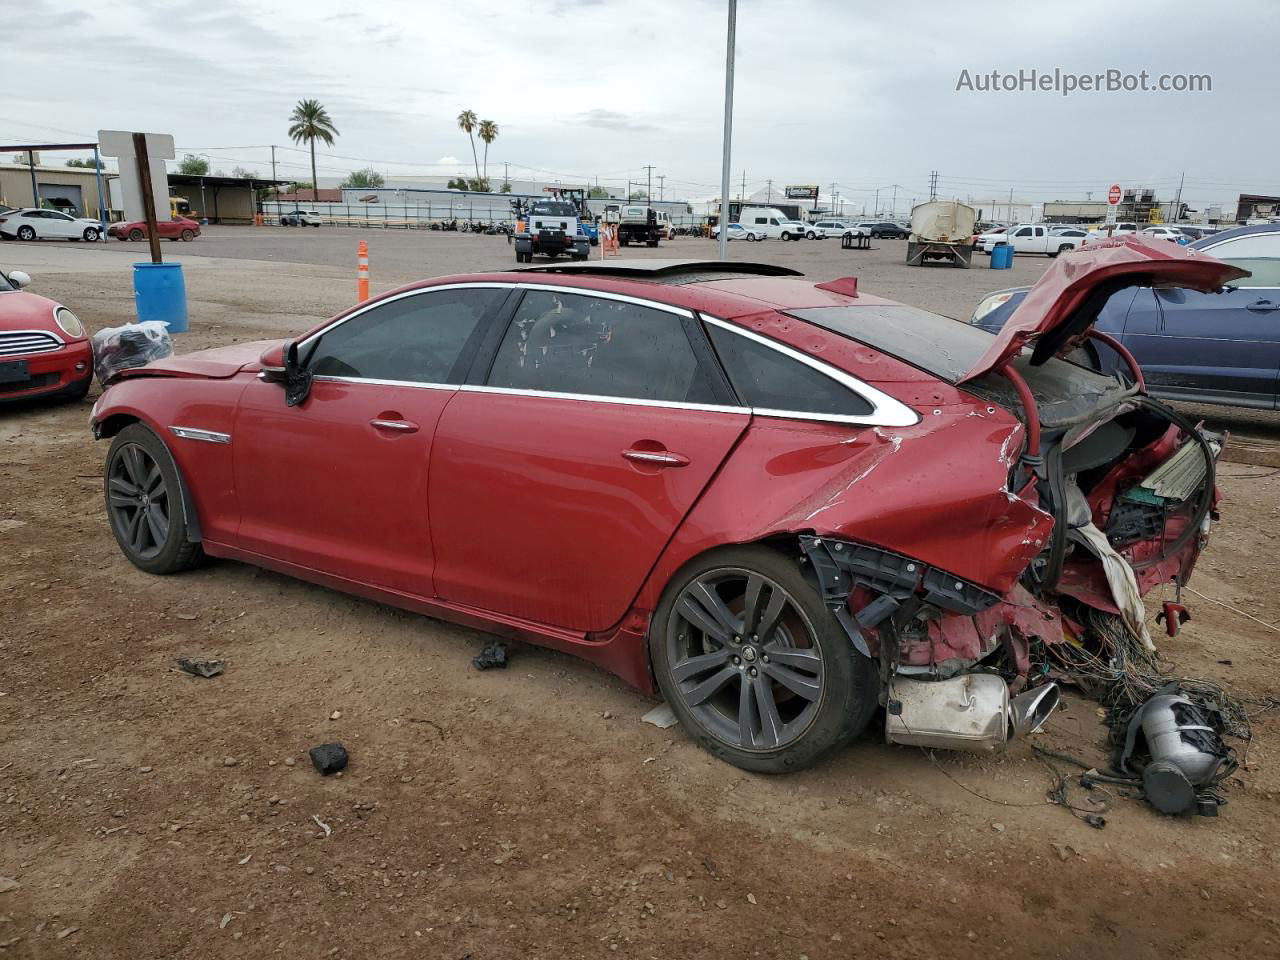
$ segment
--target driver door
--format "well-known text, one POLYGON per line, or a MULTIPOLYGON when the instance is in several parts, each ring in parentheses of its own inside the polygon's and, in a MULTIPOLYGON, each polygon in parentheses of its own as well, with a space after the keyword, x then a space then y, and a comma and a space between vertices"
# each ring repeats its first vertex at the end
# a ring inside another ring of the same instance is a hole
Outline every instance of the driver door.
POLYGON ((236 492, 241 514, 237 545, 264 557, 353 581, 416 596, 432 597, 434 560, 428 511, 428 469, 437 421, 455 393, 469 349, 509 295, 509 287, 468 285, 410 291, 349 315, 299 345, 299 358, 313 376, 309 397, 297 407, 286 406, 281 385, 255 379, 242 394, 233 435, 236 492))

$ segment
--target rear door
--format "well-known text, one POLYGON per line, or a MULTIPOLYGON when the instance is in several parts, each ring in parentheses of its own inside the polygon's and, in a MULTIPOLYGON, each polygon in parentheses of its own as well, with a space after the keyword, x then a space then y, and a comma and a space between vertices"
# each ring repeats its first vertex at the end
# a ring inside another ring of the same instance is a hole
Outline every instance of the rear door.
POLYGON ((1145 317, 1142 337, 1130 321, 1125 334, 1153 392, 1175 399, 1202 400, 1270 409, 1277 407, 1277 380, 1280 375, 1280 232, 1245 235, 1204 250, 1218 259, 1250 271, 1252 275, 1234 280, 1219 294, 1177 289, 1160 289, 1148 295, 1159 311, 1154 317, 1145 317))
POLYGON ((445 411, 437 428, 430 473, 429 502, 437 560, 435 582, 441 598, 497 614, 583 632, 606 630, 623 617, 664 547, 746 427, 750 413, 725 404, 730 395, 699 326, 688 312, 639 300, 586 290, 528 288, 509 326, 445 411))
POLYGON ((255 379, 241 396, 232 442, 237 500, 242 514, 235 544, 254 553, 360 583, 420 596, 431 596, 434 560, 428 504, 428 468, 436 423, 455 391, 468 362, 464 351, 481 337, 482 325, 512 293, 508 286, 462 285, 422 289, 378 302, 339 321, 299 346, 299 355, 314 377, 309 396, 300 406, 286 407, 282 386, 255 379))

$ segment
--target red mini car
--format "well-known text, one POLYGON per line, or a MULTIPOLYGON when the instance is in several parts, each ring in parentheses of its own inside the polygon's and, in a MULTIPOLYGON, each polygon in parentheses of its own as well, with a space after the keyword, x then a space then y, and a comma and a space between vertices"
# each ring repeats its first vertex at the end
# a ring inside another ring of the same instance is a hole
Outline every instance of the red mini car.
POLYGON ((93 409, 95 436, 112 439, 104 481, 111 528, 128 560, 149 573, 176 573, 206 554, 245 561, 429 615, 580 654, 646 691, 660 690, 691 735, 715 754, 752 771, 797 770, 858 734, 883 703, 894 742, 989 746, 1040 724, 1057 702, 1042 665, 1044 648, 1085 635, 1093 612, 1119 619, 1146 639, 1139 596, 1157 582, 1185 581, 1205 540, 1214 503, 1215 438, 1143 394, 1140 372, 1109 378, 1064 359, 1087 336, 1099 308, 1116 288, 1136 283, 1214 289, 1241 271, 1180 246, 1130 239, 1059 258, 999 334, 858 292, 854 278, 814 284, 785 268, 738 263, 657 260, 580 263, 424 281, 359 305, 290 342, 243 344, 178 356, 124 372, 93 409))
POLYGON ((22 290, 30 281, 29 275, 13 270, 7 276, 0 272, 0 402, 44 398, 80 399, 87 393, 93 377, 92 351, 82 324, 72 311, 52 300, 22 290))
MULTIPOLYGON (((157 221, 157 231, 161 239, 190 241, 201 234, 199 223, 188 218, 175 217, 167 221, 157 221)), ((146 239, 148 235, 147 225, 145 221, 113 223, 108 229, 108 235, 121 240, 140 241, 146 239)))

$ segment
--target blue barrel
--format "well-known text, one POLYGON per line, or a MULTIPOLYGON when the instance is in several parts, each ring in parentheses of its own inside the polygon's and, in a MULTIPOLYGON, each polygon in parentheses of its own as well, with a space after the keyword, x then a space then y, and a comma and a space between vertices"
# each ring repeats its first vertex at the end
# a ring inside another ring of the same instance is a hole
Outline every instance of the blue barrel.
POLYGON ((1008 244, 1001 244, 994 247, 991 254, 990 265, 990 269, 1007 269, 1011 268, 1014 257, 1014 248, 1008 244))
POLYGON ((137 318, 139 322, 158 321, 167 324, 170 333, 186 332, 188 328, 188 313, 185 283, 181 265, 176 263, 135 263, 133 275, 137 318))

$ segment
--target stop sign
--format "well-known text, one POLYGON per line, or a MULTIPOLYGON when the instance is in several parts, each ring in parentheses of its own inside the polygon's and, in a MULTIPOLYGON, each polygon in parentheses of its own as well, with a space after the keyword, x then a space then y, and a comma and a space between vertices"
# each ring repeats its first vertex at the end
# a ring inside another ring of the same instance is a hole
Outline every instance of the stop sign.
POLYGON ((1118 184, 1115 184, 1110 187, 1108 194, 1108 202, 1112 205, 1116 205, 1120 203, 1122 195, 1121 189, 1118 184))

